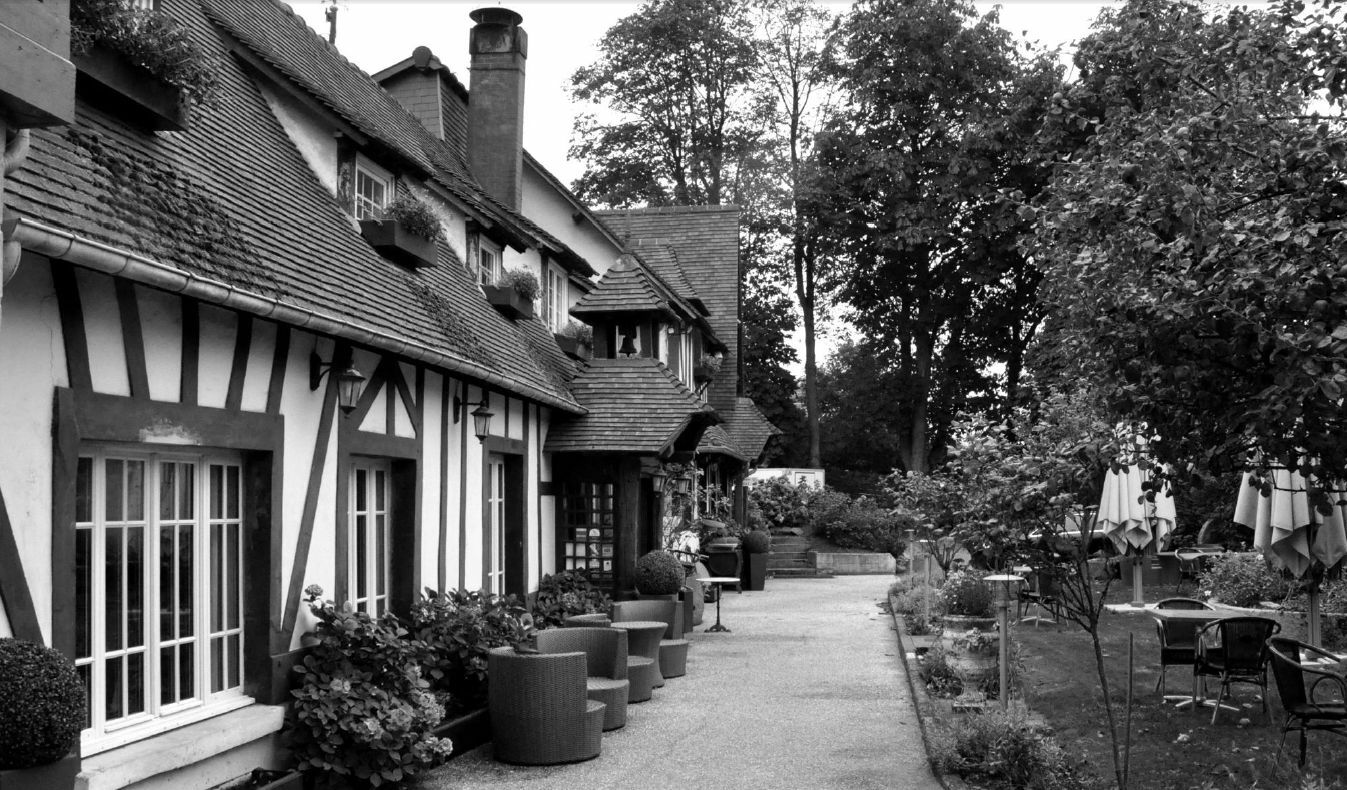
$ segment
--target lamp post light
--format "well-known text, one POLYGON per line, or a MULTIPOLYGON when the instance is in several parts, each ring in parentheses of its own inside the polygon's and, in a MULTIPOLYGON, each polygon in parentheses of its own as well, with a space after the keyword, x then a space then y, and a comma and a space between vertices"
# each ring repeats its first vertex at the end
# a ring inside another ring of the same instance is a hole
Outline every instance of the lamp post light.
POLYGON ((1010 642, 1008 613, 1012 590, 1025 581, 1023 577, 1009 574, 997 574, 984 577, 984 582, 991 586, 998 612, 999 632, 1000 632, 998 665, 999 673, 999 698, 1000 706, 1003 710, 1007 708, 1009 695, 1008 684, 1009 646, 1010 642))
POLYGON ((909 550, 909 571, 907 581, 907 587, 909 591, 915 586, 914 581, 916 568, 915 566, 917 545, 915 537, 915 528, 906 528, 907 543, 909 550))

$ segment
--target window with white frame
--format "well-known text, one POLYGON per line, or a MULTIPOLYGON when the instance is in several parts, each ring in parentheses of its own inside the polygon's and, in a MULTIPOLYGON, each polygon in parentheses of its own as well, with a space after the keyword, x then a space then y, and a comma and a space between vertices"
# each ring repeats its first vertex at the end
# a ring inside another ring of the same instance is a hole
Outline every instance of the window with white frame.
POLYGON ((76 483, 76 667, 88 693, 89 706, 81 744, 85 755, 126 743, 246 702, 243 695, 242 544, 243 485, 241 461, 228 455, 162 453, 106 448, 80 453, 76 483))
POLYGON ((362 157, 356 159, 353 200, 353 211, 356 219, 382 219, 386 207, 393 197, 394 188, 392 174, 362 157))
POLYGON ((479 270, 479 284, 490 285, 496 283, 501 275, 501 249, 484 238, 480 238, 478 248, 479 270))
POLYGON ((355 609, 375 615, 388 611, 389 605, 390 549, 389 507, 391 499, 391 468, 387 462, 373 459, 363 459, 353 463, 349 496, 350 505, 349 558, 349 597, 355 609))
POLYGON ((561 332, 567 323, 568 311, 567 277, 563 269, 554 265, 546 264, 542 295, 543 303, 543 313, 546 324, 553 332, 561 332))

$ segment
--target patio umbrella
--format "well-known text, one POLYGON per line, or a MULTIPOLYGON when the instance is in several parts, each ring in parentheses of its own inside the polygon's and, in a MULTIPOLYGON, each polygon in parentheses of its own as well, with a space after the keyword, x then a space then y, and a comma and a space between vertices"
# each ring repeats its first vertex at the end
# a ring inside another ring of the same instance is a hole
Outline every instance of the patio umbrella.
MULTIPOLYGON (((1173 530, 1176 518, 1173 497, 1166 491, 1157 492, 1153 502, 1148 500, 1142 486, 1151 476, 1137 463, 1127 464, 1125 470, 1111 470, 1106 473, 1097 519, 1098 526, 1111 541, 1120 553, 1140 554, 1149 547, 1156 544, 1173 530)), ((1134 605, 1143 604, 1142 567, 1141 562, 1133 562, 1134 605)))
POLYGON ((1316 646, 1321 646, 1319 618, 1319 581, 1323 573, 1339 564, 1347 553, 1347 522, 1342 504, 1334 502, 1327 516, 1316 510, 1309 500, 1305 478, 1297 471, 1278 469, 1272 471, 1272 492, 1266 497, 1245 477, 1241 484, 1233 521, 1254 529, 1254 546, 1275 564, 1298 579, 1308 580, 1309 625, 1308 642, 1316 646))

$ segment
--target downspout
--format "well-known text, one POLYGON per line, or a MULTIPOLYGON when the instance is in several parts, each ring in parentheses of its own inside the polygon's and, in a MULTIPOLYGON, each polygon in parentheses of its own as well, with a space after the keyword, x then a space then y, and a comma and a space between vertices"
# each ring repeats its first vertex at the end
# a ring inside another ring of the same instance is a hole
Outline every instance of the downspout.
POLYGON ((126 279, 151 287, 309 331, 334 337, 452 372, 473 380, 473 385, 507 391, 566 413, 585 414, 588 409, 527 382, 500 373, 480 364, 391 333, 377 332, 359 324, 309 308, 301 307, 175 268, 156 261, 23 218, 4 222, 7 237, 32 252, 51 258, 65 260, 91 270, 126 279))

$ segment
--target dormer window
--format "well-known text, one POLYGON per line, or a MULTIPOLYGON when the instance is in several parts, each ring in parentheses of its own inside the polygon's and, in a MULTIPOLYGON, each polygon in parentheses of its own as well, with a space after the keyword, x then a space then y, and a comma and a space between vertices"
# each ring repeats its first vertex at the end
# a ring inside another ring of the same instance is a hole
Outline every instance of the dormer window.
POLYGON ((501 255, 501 248, 482 237, 479 242, 478 256, 479 260, 479 284, 488 285, 495 284, 502 274, 501 255))
POLYGON ((356 219, 382 219, 386 207, 393 194, 393 179, 390 173, 362 157, 358 157, 356 163, 353 202, 353 210, 356 219))

